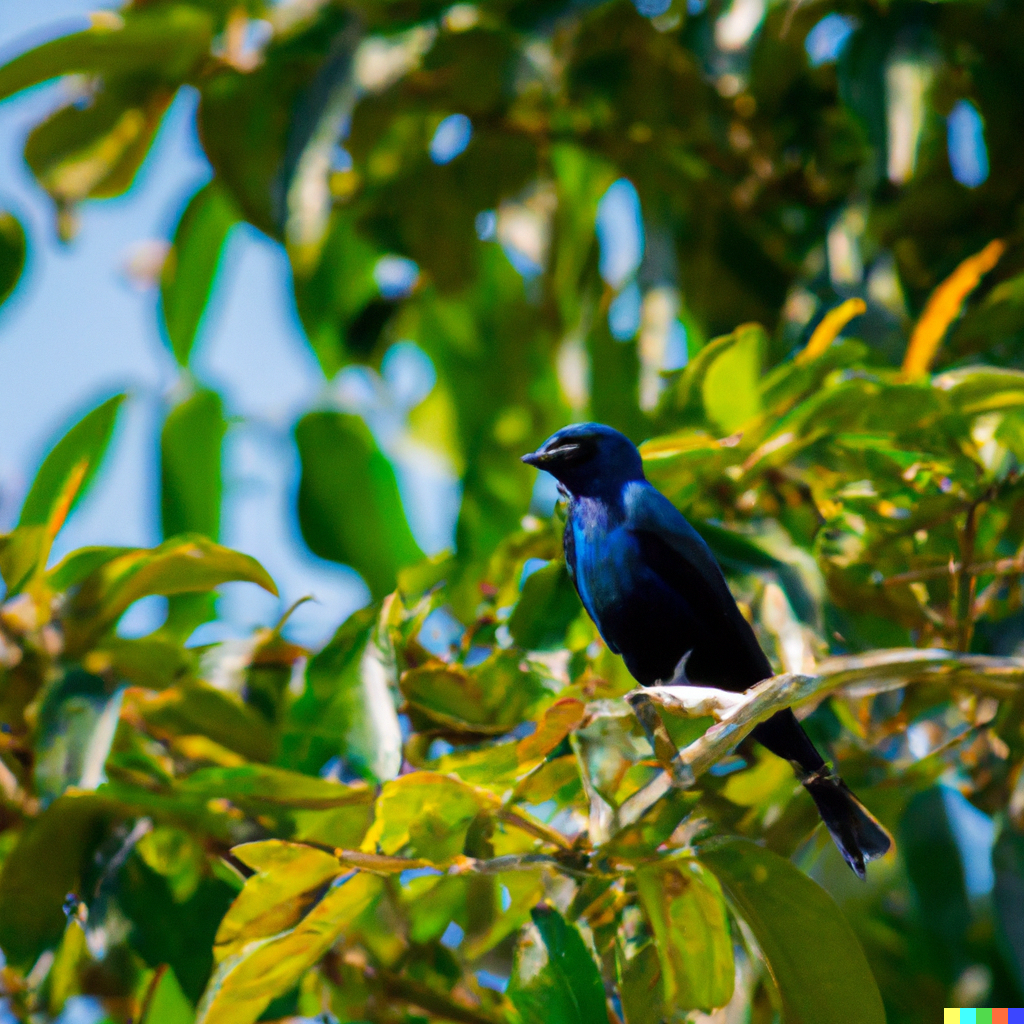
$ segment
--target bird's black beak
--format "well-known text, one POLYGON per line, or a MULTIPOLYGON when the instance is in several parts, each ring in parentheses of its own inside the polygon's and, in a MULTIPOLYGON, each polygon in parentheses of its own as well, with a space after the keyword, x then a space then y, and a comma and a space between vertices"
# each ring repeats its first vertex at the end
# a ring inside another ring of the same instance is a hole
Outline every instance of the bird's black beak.
POLYGON ((553 464, 567 460, 579 451, 581 446, 577 444, 565 444, 549 449, 542 448, 536 451, 522 456, 520 460, 529 465, 544 469, 553 464))

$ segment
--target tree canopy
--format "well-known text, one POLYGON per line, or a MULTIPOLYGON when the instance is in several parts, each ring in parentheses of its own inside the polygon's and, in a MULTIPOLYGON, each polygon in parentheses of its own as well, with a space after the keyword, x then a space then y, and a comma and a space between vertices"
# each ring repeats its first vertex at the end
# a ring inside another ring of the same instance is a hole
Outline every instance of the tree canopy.
MULTIPOLYGON (((51 544, 103 465, 124 396, 116 394, 84 415, 47 454, 0 552, 0 940, 4 1009, 18 1021, 70 1020, 73 1008, 136 1024, 241 1024, 299 1016, 356 1024, 656 1024, 710 1014, 720 1024, 926 1024, 944 1007, 1024 1001, 1024 379, 1024 110, 1024 13, 1001 0, 505 0, 451 6, 426 0, 135 0, 0 66, 0 99, 62 77, 65 99, 25 139, 24 159, 53 201, 56 229, 72 243, 78 205, 127 192, 177 91, 196 90, 196 128, 213 175, 186 205, 162 269, 155 312, 181 375, 159 437, 161 545, 81 549, 54 564, 51 544), (315 652, 288 639, 288 609, 244 640, 197 646, 194 631, 217 616, 216 587, 237 580, 277 593, 260 563, 219 543, 225 413, 221 397, 189 363, 228 236, 244 221, 284 247, 304 334, 328 381, 354 364, 378 370, 395 345, 412 342, 430 359, 437 380, 402 428, 461 478, 455 550, 427 559, 415 541, 392 466, 366 420, 325 403, 303 411, 292 431, 302 468, 294 515, 311 552, 359 571, 373 598, 315 652), (522 455, 567 421, 607 422, 641 444, 647 474, 708 540, 779 676, 732 704, 640 692, 580 607, 561 558, 562 511, 542 502, 522 455), (798 708, 807 729, 897 841, 861 885, 840 861, 789 765, 742 739, 782 706, 798 708), (147 637, 121 637, 117 624, 137 600, 167 596, 167 620, 147 637), (636 712, 656 723, 653 750, 636 712)), ((17 287, 27 237, 13 215, 0 212, 0 302, 17 287)))

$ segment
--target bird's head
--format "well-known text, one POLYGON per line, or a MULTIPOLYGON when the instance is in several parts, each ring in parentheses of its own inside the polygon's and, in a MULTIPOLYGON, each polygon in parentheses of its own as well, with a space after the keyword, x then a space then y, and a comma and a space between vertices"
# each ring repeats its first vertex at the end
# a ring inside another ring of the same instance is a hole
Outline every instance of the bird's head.
POLYGON ((626 436, 610 427, 595 423, 572 424, 560 430, 547 439, 536 451, 523 456, 522 461, 550 473, 572 494, 581 496, 605 494, 631 481, 644 479, 641 457, 636 447, 626 436))

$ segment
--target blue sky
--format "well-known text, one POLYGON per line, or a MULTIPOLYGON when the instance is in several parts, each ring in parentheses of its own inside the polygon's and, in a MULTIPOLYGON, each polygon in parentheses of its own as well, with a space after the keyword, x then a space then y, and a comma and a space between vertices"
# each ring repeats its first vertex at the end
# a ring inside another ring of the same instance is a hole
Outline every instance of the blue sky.
MULTIPOLYGON (((132 396, 102 475, 58 540, 57 555, 87 544, 153 544, 158 542, 157 444, 160 425, 178 374, 158 330, 155 290, 138 291, 122 269, 134 247, 151 240, 168 238, 188 198, 210 173, 192 128, 195 95, 183 90, 168 113, 154 147, 132 190, 123 198, 84 205, 78 235, 69 246, 57 241, 51 202, 33 180, 21 156, 25 134, 60 98, 60 84, 40 88, 0 104, 0 206, 13 210, 27 226, 31 246, 27 271, 17 292, 0 311, 0 529, 12 526, 29 482, 49 444, 72 420, 113 392, 127 388, 132 396)), ((195 359, 197 376, 223 393, 230 416, 247 418, 229 431, 225 470, 227 491, 222 541, 259 557, 278 581, 285 603, 311 592, 318 599, 297 611, 291 631, 298 639, 317 644, 368 596, 360 578, 350 570, 319 560, 304 548, 291 511, 298 466, 288 430, 296 415, 316 402, 327 387, 298 326, 282 251, 247 226, 234 232, 195 359)), ((87 0, 50 0, 32 4, 6 4, 0 24, 0 56, 4 59, 49 36, 85 25, 81 16, 98 5, 87 0)), ((225 587, 221 610, 232 627, 240 630, 275 618, 279 604, 249 584, 225 587)), ((137 632, 152 624, 155 607, 138 609, 126 628, 137 632)), ((422 541, 437 548, 436 530, 422 541)))

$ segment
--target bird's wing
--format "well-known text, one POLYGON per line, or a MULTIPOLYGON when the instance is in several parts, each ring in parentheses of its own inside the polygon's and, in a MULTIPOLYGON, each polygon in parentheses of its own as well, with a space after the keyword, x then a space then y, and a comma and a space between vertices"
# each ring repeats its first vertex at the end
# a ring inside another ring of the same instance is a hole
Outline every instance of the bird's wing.
POLYGON ((720 566, 704 540, 667 498, 645 481, 629 484, 624 494, 624 503, 627 524, 633 532, 653 534, 688 564, 691 573, 695 573, 718 598, 729 604, 735 603, 722 574, 720 566))
POLYGON ((716 647, 715 664, 739 683, 750 686, 771 674, 770 664, 760 647, 751 627, 738 608, 717 561, 704 540, 667 498, 645 481, 627 485, 623 498, 628 528, 637 536, 648 553, 647 561, 664 581, 686 599, 688 605, 694 609, 708 631, 705 639, 716 647))

